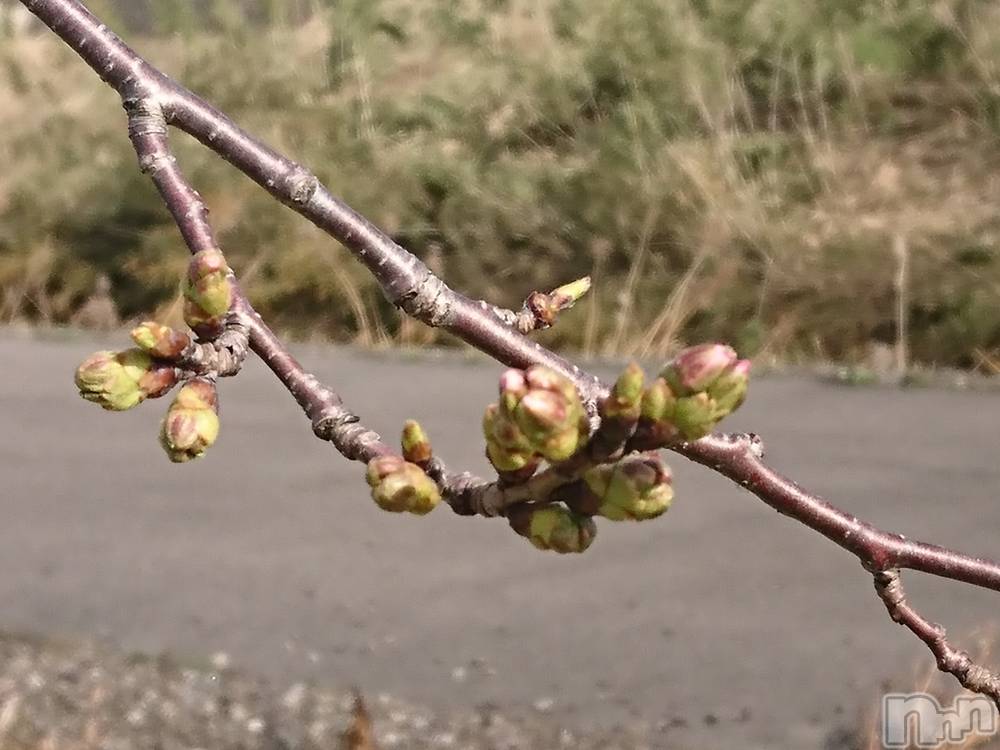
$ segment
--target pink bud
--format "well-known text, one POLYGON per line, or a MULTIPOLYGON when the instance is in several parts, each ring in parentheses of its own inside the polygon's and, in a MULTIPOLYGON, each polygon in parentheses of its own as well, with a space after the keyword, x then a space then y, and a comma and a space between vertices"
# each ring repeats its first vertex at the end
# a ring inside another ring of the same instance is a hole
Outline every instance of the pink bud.
POLYGON ((737 354, 731 347, 720 344, 704 344, 685 349, 677 355, 664 371, 664 376, 671 385, 675 385, 683 392, 692 393, 704 390, 712 384, 716 379, 737 362, 737 354))

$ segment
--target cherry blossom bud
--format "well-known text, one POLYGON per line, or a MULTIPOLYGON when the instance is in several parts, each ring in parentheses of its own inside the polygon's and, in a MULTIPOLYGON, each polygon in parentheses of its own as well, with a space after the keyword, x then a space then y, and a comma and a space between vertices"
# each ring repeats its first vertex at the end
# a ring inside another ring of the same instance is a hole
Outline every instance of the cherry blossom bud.
POLYGON ((595 467, 585 474, 584 479, 597 504, 596 513, 613 521, 630 520, 645 520, 657 517, 668 510, 673 499, 672 476, 670 471, 655 452, 628 455, 613 464, 595 467))
POLYGON ((664 368, 661 377, 651 385, 644 395, 640 411, 648 434, 656 444, 665 445, 677 440, 696 440, 710 433, 720 421, 737 409, 745 400, 749 382, 750 361, 737 359, 736 353, 729 347, 719 344, 705 344, 684 350, 664 368))
POLYGON ((637 363, 632 362, 619 377, 612 388, 610 394, 601 405, 601 417, 606 418, 622 419, 632 421, 637 420, 640 415, 640 408, 644 393, 645 375, 637 363))
POLYGON ((407 461, 399 456, 390 455, 377 457, 368 463, 367 480, 372 490, 372 496, 378 506, 384 510, 396 513, 408 512, 417 515, 425 515, 433 510, 441 501, 440 491, 437 486, 420 467, 407 461))
POLYGON ((404 425, 401 440, 401 444, 405 460, 421 466, 429 462, 432 457, 432 449, 426 433, 418 422, 409 419, 404 425))
POLYGON ((142 323, 131 331, 131 336, 136 345, 154 357, 170 360, 176 360, 190 345, 191 339, 187 334, 156 322, 147 321, 142 323))
POLYGON ((560 504, 549 504, 514 506, 508 513, 509 523, 516 533, 527 538, 537 549, 554 551, 561 554, 582 553, 590 546, 596 535, 596 526, 590 517, 574 513, 560 504))
POLYGON ((549 368, 534 366, 524 373, 523 382, 509 370, 501 384, 501 415, 512 420, 532 450, 551 462, 561 461, 570 457, 586 442, 589 427, 579 394, 572 382, 549 368))
POLYGON ((148 354, 140 349, 130 349, 122 352, 101 351, 89 356, 78 368, 75 375, 75 382, 83 398, 96 403, 106 410, 123 411, 134 407, 152 395, 160 395, 163 387, 172 387, 173 381, 166 385, 170 373, 161 371, 148 354), (150 377, 155 368, 157 372, 155 376, 150 377))
POLYGON ((678 396, 685 396, 708 389, 716 380, 735 365, 738 359, 736 353, 731 347, 720 344, 703 344, 682 350, 664 369, 661 374, 678 396))
POLYGON ((230 277, 230 271, 221 250, 213 249, 198 252, 192 257, 189 267, 184 289, 185 301, 184 314, 186 323, 197 331, 209 330, 216 332, 220 329, 224 317, 231 307, 233 299, 233 287, 230 277))
POLYGON ((184 463, 200 457, 215 443, 219 433, 219 427, 217 390, 214 383, 201 377, 189 381, 181 388, 167 412, 161 426, 160 441, 170 460, 175 463, 184 463))

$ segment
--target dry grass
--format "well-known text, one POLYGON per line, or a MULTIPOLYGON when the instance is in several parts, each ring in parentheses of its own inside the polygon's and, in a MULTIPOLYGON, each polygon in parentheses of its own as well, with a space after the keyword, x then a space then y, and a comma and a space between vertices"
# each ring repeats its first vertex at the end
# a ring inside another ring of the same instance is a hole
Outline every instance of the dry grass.
MULTIPOLYGON (((462 2, 349 0, 326 11, 275 4, 272 16, 289 22, 253 29, 223 1, 214 5, 217 31, 137 40, 149 57, 281 148, 314 167, 333 189, 444 273, 456 287, 513 306, 528 292, 588 273, 597 278, 599 303, 581 307, 547 342, 597 352, 662 356, 686 341, 722 337, 763 358, 867 360, 873 343, 895 344, 903 292, 911 357, 923 365, 985 366, 979 354, 1000 348, 998 230, 1000 71, 1000 6, 981 0, 820 3, 756 0, 710 7, 687 0, 462 2), (893 246, 902 237, 909 251, 908 286, 900 290, 893 246)), ((182 257, 173 229, 133 165, 114 100, 73 57, 48 36, 20 33, 4 39, 0 60, 0 309, 4 317, 64 323, 87 297, 98 274, 109 273, 125 318, 170 306, 182 257)), ((227 250, 265 315, 294 334, 351 340, 365 346, 433 342, 437 335, 401 320, 347 254, 193 145, 180 140, 182 158, 212 208, 227 250)))
MULTIPOLYGON (((942 707, 949 708, 957 696, 972 694, 956 689, 953 676, 940 673, 934 665, 922 660, 913 670, 909 679, 901 678, 897 683, 884 685, 880 693, 891 692, 922 693, 934 696, 942 707)), ((883 746, 880 727, 881 713, 881 694, 873 699, 872 707, 862 721, 863 728, 859 735, 858 750, 882 750, 883 746)), ((972 635, 969 640, 976 645, 969 651, 974 661, 981 664, 995 663, 998 642, 996 628, 991 627, 972 635)), ((997 750, 1000 746, 1000 735, 992 736, 972 734, 960 742, 940 745, 941 750, 997 750)))

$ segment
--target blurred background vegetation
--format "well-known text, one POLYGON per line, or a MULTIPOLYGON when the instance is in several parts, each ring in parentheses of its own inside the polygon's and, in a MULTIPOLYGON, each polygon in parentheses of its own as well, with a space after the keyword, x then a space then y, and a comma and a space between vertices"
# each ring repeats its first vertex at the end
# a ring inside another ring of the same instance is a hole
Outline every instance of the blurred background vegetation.
MULTIPOLYGON (((996 367, 1000 333, 1000 3, 988 0, 262 0, 91 0, 90 5, 164 70, 220 106, 243 125, 312 168, 339 195, 443 274, 452 287, 513 307, 528 293, 591 273, 596 290, 546 339, 591 354, 661 355, 682 343, 708 339, 731 340, 745 353, 790 362, 824 360, 864 362, 898 341, 902 319, 911 360, 933 366, 996 367)), ((52 36, 23 22, 7 2, 0 38, 0 322, 69 323, 106 274, 122 316, 176 315, 177 280, 186 261, 177 235, 130 152, 117 99, 52 36)), ((349 254, 186 137, 177 135, 178 155, 211 207, 227 253, 261 312, 285 333, 375 345, 436 342, 435 333, 400 318, 349 254)))

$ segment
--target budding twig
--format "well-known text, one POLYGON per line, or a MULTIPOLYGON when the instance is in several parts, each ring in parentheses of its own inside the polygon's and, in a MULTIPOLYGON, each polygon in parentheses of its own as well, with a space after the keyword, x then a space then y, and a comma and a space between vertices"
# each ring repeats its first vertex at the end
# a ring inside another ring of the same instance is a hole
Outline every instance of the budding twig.
POLYGON ((491 311, 503 322, 524 334, 546 329, 554 325, 559 314, 573 307, 591 288, 591 278, 587 276, 559 287, 547 293, 534 291, 525 299, 522 309, 517 312, 495 307, 491 311))
MULTIPOLYGON (((524 369, 540 363, 571 379, 590 408, 608 393, 598 379, 527 338, 520 331, 540 328, 538 313, 512 320, 496 308, 451 290, 421 262, 329 192, 310 172, 249 135, 228 117, 151 66, 95 18, 78 0, 20 0, 121 95, 129 116, 129 133, 143 169, 152 177, 192 253, 217 247, 202 202, 177 168, 166 139, 166 126, 173 125, 193 136, 275 196, 349 248, 367 266, 391 302, 422 322, 443 328, 508 366, 524 369)), ((815 530, 858 557, 876 576, 876 583, 891 614, 932 648, 941 668, 956 675, 966 686, 997 698, 996 678, 971 665, 948 645, 942 634, 907 606, 894 571, 907 568, 1000 591, 1000 564, 878 530, 797 486, 762 462, 761 442, 754 435, 712 436, 670 448, 730 478, 782 513, 815 530)), ((345 408, 337 394, 304 371, 237 289, 232 308, 238 326, 245 327, 251 348, 268 364, 308 416, 318 437, 331 441, 348 458, 364 461, 395 453, 345 408)), ((546 509, 522 531, 541 543, 583 547, 590 540, 588 528, 554 508, 551 513, 546 509)), ((450 475, 436 457, 427 468, 459 513, 475 508, 474 498, 506 490, 466 474, 450 475)), ((230 370, 240 352, 239 340, 223 344, 219 371, 230 370)), ((664 444, 641 424, 626 449, 639 449, 642 439, 664 444)), ((191 358, 202 363, 217 355, 205 350, 191 358)), ((684 409, 699 409, 711 405, 691 400, 684 409)))

